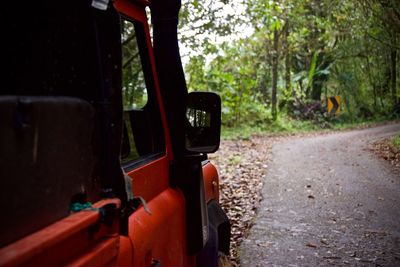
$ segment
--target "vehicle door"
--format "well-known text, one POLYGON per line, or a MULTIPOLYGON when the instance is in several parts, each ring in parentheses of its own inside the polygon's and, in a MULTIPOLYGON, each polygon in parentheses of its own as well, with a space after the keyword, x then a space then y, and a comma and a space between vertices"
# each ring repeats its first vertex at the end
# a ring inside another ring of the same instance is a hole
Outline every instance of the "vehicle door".
MULTIPOLYGON (((124 116, 123 137, 121 153, 121 163, 126 176, 126 182, 135 199, 131 204, 135 210, 129 218, 129 237, 132 241, 133 253, 133 266, 175 266, 187 266, 184 215, 184 199, 180 191, 171 188, 169 183, 170 163, 172 159, 170 141, 168 135, 168 130, 157 82, 149 26, 144 6, 136 5, 129 1, 116 1, 115 6, 121 15, 122 73, 122 86, 124 110, 124 116)), ((122 266, 125 259, 121 258, 119 262, 122 266)))

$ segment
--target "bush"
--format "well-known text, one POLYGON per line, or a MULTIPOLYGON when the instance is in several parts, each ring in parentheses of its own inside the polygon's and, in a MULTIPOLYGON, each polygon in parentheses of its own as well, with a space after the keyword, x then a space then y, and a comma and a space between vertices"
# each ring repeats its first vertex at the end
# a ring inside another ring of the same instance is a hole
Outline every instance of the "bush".
POLYGON ((400 134, 396 136, 393 138, 393 145, 398 148, 400 148, 400 134))

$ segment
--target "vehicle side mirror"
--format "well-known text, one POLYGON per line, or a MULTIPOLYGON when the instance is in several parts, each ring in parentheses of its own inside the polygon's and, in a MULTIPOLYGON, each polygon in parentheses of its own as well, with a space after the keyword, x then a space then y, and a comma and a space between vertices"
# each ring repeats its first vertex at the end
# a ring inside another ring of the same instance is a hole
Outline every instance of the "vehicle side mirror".
POLYGON ((207 92, 193 92, 188 94, 187 101, 186 117, 187 121, 186 126, 186 149, 191 152, 208 153, 212 153, 218 150, 220 141, 221 115, 221 100, 218 94, 207 92))

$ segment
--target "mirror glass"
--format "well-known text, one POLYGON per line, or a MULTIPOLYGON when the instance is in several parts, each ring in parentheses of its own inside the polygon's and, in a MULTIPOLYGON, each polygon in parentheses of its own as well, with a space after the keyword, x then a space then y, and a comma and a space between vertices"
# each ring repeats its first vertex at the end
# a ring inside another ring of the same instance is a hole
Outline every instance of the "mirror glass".
POLYGON ((214 152, 219 148, 220 136, 221 114, 221 102, 220 98, 217 94, 208 92, 191 92, 188 96, 186 115, 187 122, 186 129, 186 149, 191 152, 210 153, 214 152))

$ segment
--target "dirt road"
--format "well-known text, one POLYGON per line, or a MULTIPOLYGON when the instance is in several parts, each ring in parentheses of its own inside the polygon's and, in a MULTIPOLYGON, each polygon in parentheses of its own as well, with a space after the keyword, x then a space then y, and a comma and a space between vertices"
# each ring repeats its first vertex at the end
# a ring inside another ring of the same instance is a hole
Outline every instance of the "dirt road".
POLYGON ((375 128, 286 141, 276 144, 272 151, 272 158, 262 191, 263 197, 254 226, 251 228, 249 236, 243 241, 239 251, 242 266, 400 266, 400 174, 395 172, 389 164, 372 154, 367 147, 370 142, 400 132, 400 123, 375 128))

